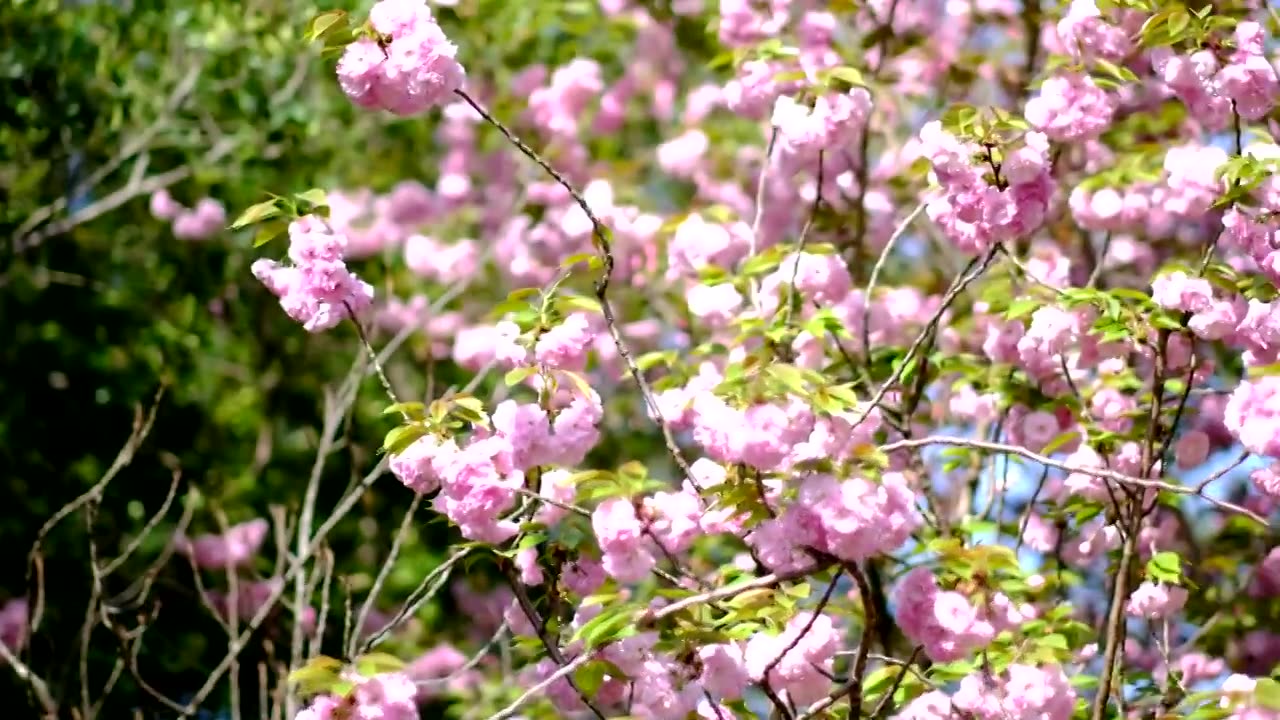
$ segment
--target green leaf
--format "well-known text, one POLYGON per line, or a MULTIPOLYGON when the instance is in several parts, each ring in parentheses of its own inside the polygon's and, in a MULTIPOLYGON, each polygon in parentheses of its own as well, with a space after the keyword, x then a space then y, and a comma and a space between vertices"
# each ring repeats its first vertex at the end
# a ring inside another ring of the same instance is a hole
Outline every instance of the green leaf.
POLYGON ((296 685, 299 693, 305 696, 327 693, 331 691, 334 684, 339 680, 342 664, 339 660, 324 656, 317 656, 302 667, 291 672, 288 677, 289 682, 296 685))
POLYGON ((866 82, 861 72, 857 68, 846 66, 841 66, 833 69, 828 72, 828 77, 832 79, 837 79, 854 86, 865 86, 866 82))
POLYGON ((1134 72, 1128 68, 1120 66, 1101 58, 1094 58, 1094 65, 1115 79, 1131 82, 1139 80, 1134 72))
POLYGON ((1062 433, 1051 441, 1040 451, 1042 455, 1050 456, 1059 449, 1063 447, 1073 440, 1079 437, 1079 433, 1073 430, 1062 433))
POLYGON ((484 402, 478 398, 470 396, 461 396, 453 399, 452 401, 455 406, 465 408, 477 413, 483 413, 485 408, 484 402))
POLYGON ((889 689, 892 685, 898 674, 906 670, 893 666, 886 666, 878 669, 867 675, 863 683, 863 694, 868 697, 877 695, 889 689))
POLYGON ((397 657, 386 653, 372 652, 356 658, 355 665, 361 676, 370 677, 384 673, 397 672, 404 669, 405 663, 397 657))
POLYGON ((1061 634, 1056 633, 1040 636, 1035 642, 1042 646, 1065 651, 1070 649, 1067 638, 1061 634))
POLYGON ((1164 551, 1158 553, 1149 560, 1146 566, 1146 575, 1150 578, 1159 582, 1174 584, 1180 583, 1182 578, 1182 560, 1178 553, 1171 551, 1164 551))
POLYGON ((590 595, 582 599, 580 603, 580 607, 589 607, 593 605, 604 605, 619 599, 622 597, 622 593, 616 592, 600 593, 590 595))
POLYGON ((1005 319, 1010 320, 1017 319, 1025 316, 1029 316, 1043 305, 1043 301, 1033 298, 1027 298, 1014 301, 1005 312, 1005 319))
POLYGON ((390 405, 381 413, 384 415, 401 414, 406 415, 414 419, 421 419, 425 417, 425 405, 421 402, 401 402, 390 405))
POLYGON ((591 661, 576 671, 573 676, 575 684, 580 691, 589 697, 594 696, 604 682, 607 671, 604 663, 600 661, 591 661))
POLYGON ((583 397, 591 397, 594 392, 589 383, 583 376, 575 372, 561 370, 559 374, 569 379, 569 380, 583 397))
POLYGON ((774 246, 774 252, 766 251, 748 258, 741 266, 740 272, 748 277, 766 274, 776 269, 781 261, 780 252, 775 250, 781 246, 774 246))
POLYGON ((328 11, 313 18, 304 34, 304 39, 309 42, 323 38, 329 34, 346 28, 348 24, 348 16, 346 12, 341 10, 328 11))
POLYGON ((525 288, 519 288, 508 293, 506 300, 513 301, 522 300, 540 295, 542 291, 538 288, 527 287, 525 288))
POLYGON ((327 205, 327 197, 326 192, 322 189, 314 188, 303 192, 295 194, 294 197, 307 203, 312 206, 323 206, 327 205))
POLYGON ((578 253, 565 258, 559 266, 563 269, 569 269, 578 264, 585 263, 590 267, 593 260, 598 260, 598 256, 592 253, 578 253))
POLYGON ((533 375, 537 372, 536 368, 529 366, 521 366, 508 371, 504 376, 504 383, 508 386, 514 386, 521 383, 533 375))
POLYGON ((602 309, 600 303, 594 298, 576 295, 570 295, 557 298, 556 303, 558 307, 587 312, 592 313, 601 313, 602 309))
POLYGON ((774 591, 769 588, 755 588, 738 594, 731 599, 726 603, 731 607, 739 609, 743 609, 751 607, 760 607, 772 603, 774 599, 774 591))
POLYGON ((1265 708, 1271 710, 1280 710, 1280 682, 1271 678, 1258 679, 1254 693, 1254 701, 1265 708))
POLYGON ((397 427, 388 432, 383 443, 383 450, 388 453, 394 455, 399 453, 419 439, 427 434, 426 428, 418 424, 409 424, 397 427))
POLYGON ((810 392, 803 373, 800 369, 793 365, 777 364, 770 364, 765 369, 766 375, 774 379, 784 387, 799 396, 806 397, 810 392))
POLYGON ((674 350, 668 350, 664 351, 653 351, 645 354, 636 359, 636 365, 642 372, 647 371, 659 365, 671 366, 678 361, 678 352, 674 350))
POLYGON ((634 616, 635 605, 630 603, 611 607, 583 625, 574 635, 571 641, 581 640, 589 649, 636 634, 638 630, 634 616))
POLYGON ((259 247, 266 244, 287 230, 288 223, 283 220, 275 220, 265 224, 254 234, 253 247, 259 247))
POLYGON ((275 199, 256 204, 245 210, 231 225, 230 229, 237 230, 273 217, 279 216, 282 212, 275 199))
POLYGON ((805 599, 811 595, 812 589, 809 583, 802 583, 786 588, 783 592, 787 595, 799 599, 805 599))

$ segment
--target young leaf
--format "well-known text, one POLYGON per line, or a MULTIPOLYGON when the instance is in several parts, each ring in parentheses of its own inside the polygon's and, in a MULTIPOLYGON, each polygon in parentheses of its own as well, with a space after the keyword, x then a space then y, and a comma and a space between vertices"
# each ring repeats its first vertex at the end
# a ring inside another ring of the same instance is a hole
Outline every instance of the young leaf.
POLYGON ((327 205, 326 192, 322 189, 314 188, 303 192, 295 194, 295 198, 303 201, 312 206, 322 206, 327 205))
POLYGON ((279 216, 282 212, 275 199, 256 204, 246 209, 231 225, 230 229, 237 230, 273 217, 279 216))
POLYGON ((1182 576, 1182 561, 1178 553, 1171 551, 1164 551, 1158 553, 1149 560, 1146 567, 1146 575, 1155 581, 1176 584, 1180 583, 1182 576))
POLYGON ((388 453, 394 455, 399 453, 426 434, 426 429, 422 426, 417 424, 401 425, 391 430, 384 439, 383 450, 388 453))
POLYGON ((536 368, 529 366, 515 367, 504 375, 504 383, 509 387, 519 384, 533 375, 537 372, 536 368))
POLYGON ((329 34, 346 28, 348 23, 348 16, 346 12, 341 10, 333 10, 316 16, 310 23, 303 37, 309 42, 323 38, 329 34))

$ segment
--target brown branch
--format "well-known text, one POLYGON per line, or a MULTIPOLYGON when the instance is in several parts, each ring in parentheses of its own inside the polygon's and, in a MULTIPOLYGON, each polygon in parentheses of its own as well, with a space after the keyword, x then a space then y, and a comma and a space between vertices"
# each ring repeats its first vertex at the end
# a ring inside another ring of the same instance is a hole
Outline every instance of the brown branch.
MULTIPOLYGON (((562 669, 572 664, 566 660, 555 639, 548 631, 546 624, 540 616, 512 567, 504 563, 504 570, 517 601, 526 617, 533 626, 538 637, 551 659, 562 669)), ((606 720, 606 717, 581 688, 566 674, 565 681, 575 692, 586 707, 600 720, 606 720)), ((583 656, 588 655, 584 651, 583 656)))

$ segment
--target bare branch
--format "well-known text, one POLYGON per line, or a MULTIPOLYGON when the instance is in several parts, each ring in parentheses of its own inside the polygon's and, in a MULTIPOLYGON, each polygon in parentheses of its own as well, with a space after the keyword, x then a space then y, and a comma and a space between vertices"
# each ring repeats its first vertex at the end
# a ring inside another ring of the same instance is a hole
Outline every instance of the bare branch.
POLYGON ((16 230, 13 237, 15 249, 21 251, 21 239, 42 223, 66 209, 70 198, 78 197, 90 191, 118 169, 122 164, 142 152, 127 186, 134 186, 141 183, 139 167, 145 171, 147 150, 158 133, 170 123, 172 114, 182 106, 190 94, 203 69, 202 64, 195 64, 175 86, 160 116, 152 124, 125 143, 114 157, 95 170, 86 178, 56 200, 32 213, 16 230))
POLYGON ((34 594, 29 632, 34 634, 42 621, 44 599, 43 562, 39 558, 42 545, 47 536, 60 522, 90 503, 100 500, 106 488, 119 473, 132 462, 136 452, 152 429, 166 385, 162 384, 153 398, 150 409, 144 414, 141 406, 136 407, 133 428, 129 437, 106 472, 90 489, 58 510, 40 529, 28 555, 28 593, 34 594))
POLYGON ((47 683, 12 653, 4 643, 0 641, 0 659, 3 659, 22 681, 28 684, 44 712, 44 717, 50 720, 55 720, 58 716, 58 707, 49 691, 47 683))
MULTIPOLYGON (((47 225, 24 236, 16 237, 13 242, 14 254, 21 254, 38 246, 48 239, 59 235, 117 209, 136 198, 175 185, 194 174, 193 165, 187 164, 124 186, 89 204, 65 218, 47 225)), ((235 149, 236 142, 234 138, 224 138, 212 146, 200 160, 204 163, 215 163, 235 149)))
POLYGON ((508 706, 491 716, 488 720, 505 720, 515 715, 519 709, 539 695, 554 683, 562 679, 568 680, 568 676, 592 660, 591 654, 585 653, 560 667, 545 679, 531 687, 508 706))
POLYGON ((356 620, 356 632, 347 648, 348 655, 353 657, 360 637, 363 633, 370 612, 381 593, 382 589, 394 566, 402 546, 411 531, 414 517, 424 497, 421 493, 416 493, 411 505, 404 513, 400 527, 396 534, 387 558, 382 564, 370 590, 358 613, 356 620))
POLYGON ((924 438, 899 440, 882 445, 877 449, 887 453, 898 450, 935 445, 959 447, 1018 456, 1063 471, 1082 474, 1110 480, 1124 485, 1165 491, 1177 494, 1200 497, 1220 509, 1242 515, 1266 527, 1268 521, 1256 513, 1239 505, 1204 495, 1199 487, 1189 487, 1155 479, 1134 477, 1105 468, 1076 466, 1041 455, 1023 447, 975 439, 946 436, 930 436, 924 438))

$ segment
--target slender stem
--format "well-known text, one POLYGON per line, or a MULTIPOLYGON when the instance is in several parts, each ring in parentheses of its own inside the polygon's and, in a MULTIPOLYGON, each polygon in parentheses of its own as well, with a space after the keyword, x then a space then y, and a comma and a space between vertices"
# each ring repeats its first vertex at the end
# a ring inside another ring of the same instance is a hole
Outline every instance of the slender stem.
POLYGON ((410 506, 404 513, 400 527, 394 539, 388 556, 381 566, 368 595, 359 610, 356 621, 356 630, 347 650, 349 656, 354 655, 358 641, 365 633, 365 627, 369 614, 381 593, 382 589, 394 566, 404 542, 410 533, 412 520, 421 504, 423 497, 422 493, 416 493, 410 506))
POLYGON ((610 232, 574 185, 501 122, 494 117, 466 92, 460 89, 454 91, 489 124, 499 131, 509 143, 538 166, 567 191, 592 224, 594 244, 601 255, 602 267, 601 273, 595 284, 595 293, 618 353, 640 391, 648 410, 659 426, 668 452, 684 475, 693 483, 693 475, 687 462, 678 446, 649 385, 641 372, 620 332, 608 293, 615 262, 609 237, 610 232))

